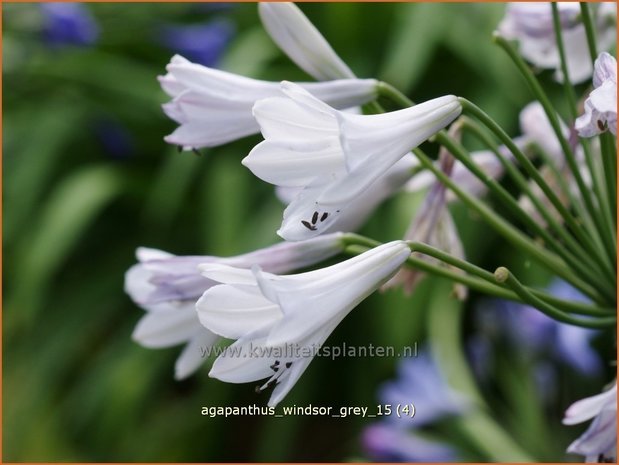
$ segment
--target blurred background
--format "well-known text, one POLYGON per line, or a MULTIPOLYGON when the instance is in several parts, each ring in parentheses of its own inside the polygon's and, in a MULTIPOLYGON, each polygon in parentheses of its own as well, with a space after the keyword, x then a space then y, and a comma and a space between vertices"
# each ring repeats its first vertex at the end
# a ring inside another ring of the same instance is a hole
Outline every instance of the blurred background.
MULTIPOLYGON (((257 135, 195 155, 167 145, 162 139, 176 127, 160 110, 167 99, 156 81, 175 52, 203 64, 266 80, 311 80, 277 49, 260 25, 255 4, 194 3, 134 4, 3 4, 3 310, 3 461, 312 461, 375 460, 499 460, 503 451, 478 439, 478 432, 499 425, 518 447, 537 460, 565 461, 565 447, 585 429, 560 425, 564 409, 579 398, 599 392, 614 369, 606 363, 614 354, 612 334, 563 335, 562 329, 532 313, 472 294, 464 307, 449 298, 450 284, 427 278, 411 298, 396 290, 371 296, 338 327, 328 344, 410 346, 431 350, 449 384, 485 398, 490 426, 465 408, 437 415, 413 434, 433 442, 435 450, 412 442, 413 432, 363 418, 286 417, 205 418, 200 413, 202 406, 266 405, 267 395, 255 395, 253 385, 228 385, 208 377, 208 364, 184 382, 173 381, 173 364, 181 348, 146 350, 131 340, 131 332, 143 313, 123 292, 124 273, 135 261, 134 250, 143 245, 181 254, 235 255, 277 242, 276 230, 283 210, 271 187, 255 178, 239 162, 260 139, 257 135)), ((511 63, 491 41, 491 34, 502 16, 503 4, 331 4, 304 4, 300 6, 358 76, 385 79, 418 102, 449 93, 469 98, 487 111, 513 135, 518 135, 518 113, 532 97, 511 63)), ((403 365, 395 358, 341 358, 336 360, 316 359, 283 403, 287 405, 375 406, 389 398, 389 388, 409 370, 410 379, 431 380, 428 371, 403 365)), ((469 259, 490 269, 502 264, 527 273, 529 283, 546 287, 552 280, 456 204, 453 210, 469 259)), ((403 193, 385 202, 361 232, 382 241, 401 238, 422 197, 403 193)), ((549 71, 541 78, 559 103, 562 88, 551 81, 549 71)), ((411 391, 412 401, 424 406, 423 394, 411 391)))

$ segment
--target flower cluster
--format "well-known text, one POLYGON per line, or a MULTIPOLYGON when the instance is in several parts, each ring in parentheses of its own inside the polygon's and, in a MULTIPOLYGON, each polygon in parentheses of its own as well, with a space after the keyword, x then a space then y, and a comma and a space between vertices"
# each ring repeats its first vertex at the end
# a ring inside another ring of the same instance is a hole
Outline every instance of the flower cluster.
MULTIPOLYGON (((612 135, 616 137, 616 60, 606 51, 614 40, 616 9, 610 4, 510 4, 495 36, 527 80, 536 98, 520 111, 520 135, 512 139, 492 118, 467 99, 447 94, 416 104, 385 82, 357 77, 295 4, 259 3, 259 15, 268 34, 286 55, 317 82, 269 82, 216 69, 175 54, 158 81, 171 99, 162 110, 179 125, 164 141, 188 151, 217 146, 260 132, 263 138, 240 162, 256 177, 272 185, 286 207, 277 233, 285 242, 234 257, 176 256, 154 249, 138 248, 138 263, 127 272, 124 287, 133 300, 147 311, 132 334, 139 344, 151 348, 186 344, 176 364, 176 379, 183 379, 196 371, 212 348, 232 340, 213 363, 208 376, 230 383, 257 383, 256 392, 272 390, 268 405, 274 407, 286 397, 313 359, 311 348, 322 346, 343 319, 375 290, 402 286, 410 294, 428 273, 452 279, 456 298, 466 300, 471 289, 506 299, 502 319, 508 325, 507 339, 526 340, 532 350, 552 349, 555 356, 585 374, 602 371, 589 343, 592 328, 603 329, 616 325, 616 261, 616 213, 616 164, 612 135), (527 269, 530 260, 562 279, 569 292, 526 285, 504 266, 491 273, 469 262, 451 208, 457 202, 467 207, 519 251, 527 269), (399 191, 423 192, 423 199, 403 237, 383 244, 354 233, 383 201, 399 191), (566 87, 570 117, 557 113, 526 61, 538 67, 556 69, 556 78, 566 87), (578 103, 573 85, 592 78, 593 89, 578 103), (343 252, 356 256, 333 265, 305 271, 343 252), (420 146, 428 141, 440 144, 435 161, 420 146), (469 153, 467 136, 475 136, 486 149, 469 153), (388 99, 402 109, 384 112, 381 99, 388 99), (507 39, 519 41, 519 52, 507 39)), ((424 404, 415 421, 421 427, 450 416, 470 414, 471 400, 449 388, 429 354, 401 363, 401 381, 387 384, 380 393, 385 403, 406 403, 411 396, 424 404)), ((588 431, 570 446, 567 451, 604 459, 616 457, 616 386, 604 394, 575 403, 566 413, 565 425, 596 417, 588 431)), ((390 421, 372 425, 364 434, 367 453, 382 460, 453 460, 458 451, 390 421)), ((482 408, 474 410, 477 419, 485 414, 482 408)))

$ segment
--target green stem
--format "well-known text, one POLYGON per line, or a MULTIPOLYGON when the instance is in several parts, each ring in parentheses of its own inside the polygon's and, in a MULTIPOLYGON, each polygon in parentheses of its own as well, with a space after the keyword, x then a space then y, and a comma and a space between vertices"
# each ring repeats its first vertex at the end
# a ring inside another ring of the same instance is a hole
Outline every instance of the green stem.
POLYGON ((449 298, 449 292, 446 292, 447 282, 434 281, 435 297, 428 311, 428 332, 431 352, 446 382, 455 390, 468 398, 471 404, 468 410, 453 420, 460 433, 479 448, 490 461, 503 462, 530 462, 534 459, 528 455, 504 428, 503 424, 495 420, 491 415, 488 407, 480 393, 463 352, 462 327, 464 313, 461 303, 449 298))
POLYGON ((543 249, 499 216, 483 203, 457 186, 448 176, 435 166, 429 158, 419 148, 413 151, 423 166, 432 171, 437 178, 457 195, 463 203, 475 211, 492 227, 514 245, 530 254, 537 261, 579 289, 598 303, 601 299, 597 291, 591 287, 568 269, 563 261, 551 252, 543 249))
POLYGON ((595 33, 595 29, 589 9, 589 5, 585 2, 580 2, 581 14, 586 33, 588 47, 592 63, 594 63, 597 57, 597 50, 595 33))
POLYGON ((558 223, 541 202, 538 197, 532 193, 526 181, 504 157, 495 148, 495 153, 504 167, 513 175, 519 186, 529 197, 546 222, 552 227, 561 238, 577 252, 577 256, 571 253, 549 234, 547 230, 521 208, 519 204, 503 187, 490 177, 473 162, 470 156, 462 146, 451 138, 443 138, 443 144, 452 155, 457 159, 485 185, 518 219, 537 234, 573 269, 578 271, 581 276, 585 276, 590 285, 597 287, 600 283, 599 274, 594 273, 599 265, 583 252, 582 248, 565 229, 562 225, 558 223))
POLYGON ((515 64, 523 76, 544 109, 551 125, 559 141, 569 167, 577 183, 580 194, 592 216, 597 227, 600 231, 606 250, 608 254, 613 254, 614 246, 612 236, 600 216, 600 212, 596 209, 589 190, 584 181, 573 151, 563 133, 560 122, 546 94, 528 66, 507 40, 499 35, 495 35, 494 39, 497 44, 503 48, 515 64))
POLYGON ((569 75, 566 58, 559 13, 557 2, 551 2, 554 29, 557 47, 559 53, 561 68, 563 75, 563 83, 568 102, 569 109, 573 120, 578 116, 576 98, 573 86, 572 86, 569 75))
MULTIPOLYGON (((524 177, 501 153, 498 147, 483 128, 467 117, 462 117, 460 123, 464 129, 469 130, 493 152, 512 179, 527 196, 546 221, 571 249, 574 255, 570 254, 560 246, 536 220, 522 210, 517 202, 503 189, 502 198, 507 197, 506 201, 512 204, 511 209, 517 213, 520 220, 532 229, 567 262, 574 268, 579 270, 589 277, 589 282, 596 287, 600 283, 599 276, 601 275, 606 277, 605 272, 613 274, 611 269, 604 267, 607 263, 605 254, 597 255, 598 251, 593 244, 580 228, 575 231, 580 242, 577 242, 543 205, 538 196, 533 193, 524 177), (583 249, 583 245, 588 249, 588 253, 583 249), (597 270, 597 274, 591 272, 597 270)), ((550 168, 558 181, 565 182, 554 165, 550 168)), ((606 280, 606 284, 612 288, 615 282, 606 280)), ((479 168, 468 168, 472 171, 479 168)), ((458 155, 452 151, 454 157, 458 155)), ((485 184, 487 182, 480 177, 485 184)), ((568 190, 565 184, 564 189, 568 190)))
POLYGON ((574 325, 589 328, 602 329, 611 327, 616 324, 616 317, 611 316, 594 319, 586 319, 574 317, 566 314, 552 305, 545 302, 538 298, 526 289, 512 273, 506 267, 498 267, 494 274, 497 282, 504 283, 509 287, 525 302, 533 306, 555 320, 574 325))
MULTIPOLYGON (((411 251, 421 253, 459 269, 476 277, 474 278, 454 271, 442 266, 438 266, 416 257, 411 256, 407 261, 408 265, 426 272, 452 279, 473 289, 493 296, 511 300, 520 301, 516 294, 508 289, 497 286, 494 274, 466 261, 462 260, 421 242, 408 242, 411 251)), ((607 316, 614 313, 614 309, 602 308, 581 302, 564 300, 538 290, 526 288, 532 293, 541 299, 559 307, 569 313, 597 316, 607 316)), ((353 233, 346 233, 342 238, 344 245, 352 248, 348 251, 361 253, 382 244, 378 241, 353 233)))

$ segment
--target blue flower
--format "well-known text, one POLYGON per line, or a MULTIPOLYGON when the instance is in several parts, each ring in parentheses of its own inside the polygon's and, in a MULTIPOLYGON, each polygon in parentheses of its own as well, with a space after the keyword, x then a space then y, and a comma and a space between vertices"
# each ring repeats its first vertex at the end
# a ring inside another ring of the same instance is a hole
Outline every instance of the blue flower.
POLYGON ((95 44, 99 36, 99 28, 97 23, 85 5, 78 3, 44 3, 39 5, 43 15, 43 37, 48 45, 55 47, 70 45, 77 45, 82 46, 95 44))
POLYGON ((398 368, 398 379, 384 384, 379 391, 379 398, 382 404, 403 405, 413 403, 416 408, 415 415, 413 419, 399 417, 395 415, 390 415, 389 420, 415 426, 422 426, 450 415, 457 415, 463 413, 470 405, 464 396, 452 390, 444 380, 437 366, 427 350, 420 350, 418 357, 401 359, 398 368))
POLYGON ((219 19, 207 23, 203 23, 192 25, 166 25, 162 27, 160 41, 173 52, 184 56, 194 62, 207 66, 213 66, 217 63, 234 34, 235 30, 234 26, 230 21, 219 19))
MULTIPOLYGON (((520 347, 529 353, 536 354, 546 352, 585 375, 594 375, 600 372, 602 364, 598 355, 590 345, 590 340, 599 333, 595 330, 587 329, 558 322, 530 306, 524 304, 500 300, 494 301, 493 308, 483 307, 481 317, 485 321, 481 324, 493 333, 506 335, 516 347, 520 347)), ((556 279, 547 289, 550 294, 565 300, 577 302, 587 302, 587 298, 566 282, 556 279)))
POLYGON ((458 459, 456 451, 451 447, 443 443, 427 440, 411 432, 386 423, 376 423, 367 427, 362 434, 362 443, 365 453, 374 460, 382 462, 453 462, 458 459))

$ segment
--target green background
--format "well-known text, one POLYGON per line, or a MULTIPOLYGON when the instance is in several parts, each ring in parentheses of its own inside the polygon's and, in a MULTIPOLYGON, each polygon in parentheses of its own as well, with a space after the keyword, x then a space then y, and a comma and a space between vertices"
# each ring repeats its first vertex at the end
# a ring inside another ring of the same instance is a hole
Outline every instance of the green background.
MULTIPOLYGON (((3 444, 5 461, 334 461, 363 458, 359 435, 369 420, 309 417, 271 418, 246 417, 206 419, 199 414, 202 406, 266 404, 266 395, 256 396, 252 385, 230 385, 208 378, 208 366, 181 383, 172 379, 174 361, 181 349, 146 350, 131 341, 131 332, 143 313, 123 292, 123 273, 135 262, 134 248, 146 245, 179 254, 234 255, 274 243, 283 208, 273 195, 273 188, 253 177, 239 162, 261 138, 254 136, 196 155, 167 146, 162 138, 176 127, 159 108, 167 99, 156 81, 173 53, 158 42, 157 31, 162 22, 189 24, 223 16, 235 23, 237 32, 219 65, 224 69, 264 80, 311 80, 277 49, 260 25, 255 4, 242 4, 215 13, 191 4, 96 4, 87 5, 101 26, 100 40, 93 46, 50 50, 40 38, 41 15, 37 4, 3 4, 3 249, 4 253, 3 370, 3 444), (119 159, 109 156, 94 129, 99 121, 112 119, 132 134, 132 155, 119 159)), ((302 4, 304 11, 358 76, 385 79, 418 102, 453 92, 479 104, 513 135, 518 134, 518 111, 532 99, 515 68, 490 39, 505 7, 501 4, 332 4, 302 4)), ((495 367, 495 383, 485 392, 496 419, 523 448, 538 459, 563 460, 565 447, 583 428, 560 426, 563 409, 574 400, 597 391, 575 382, 565 387, 547 412, 540 410, 538 397, 531 386, 531 367, 505 348, 495 347, 504 362, 495 367)), ((429 279, 411 299, 398 290, 371 296, 336 329, 328 344, 406 346, 433 336, 433 344, 441 346, 456 318, 448 313, 431 313, 447 288, 429 279)), ((374 406, 379 383, 393 377, 397 360, 392 358, 315 360, 286 399, 285 405, 374 406)), ((549 279, 480 223, 479 219, 456 205, 455 212, 469 259, 492 270, 498 265, 527 266, 531 283, 544 284, 549 279)), ((421 197, 401 193, 377 211, 361 232, 381 241, 401 238, 421 197)), ((471 446, 457 424, 442 424, 432 433, 461 446, 464 460, 488 460, 492 458, 482 447, 471 446)), ((541 75, 551 94, 560 97, 561 88, 549 80, 550 72, 541 75)), ((472 331, 470 313, 476 295, 464 312, 466 331, 472 331)))

